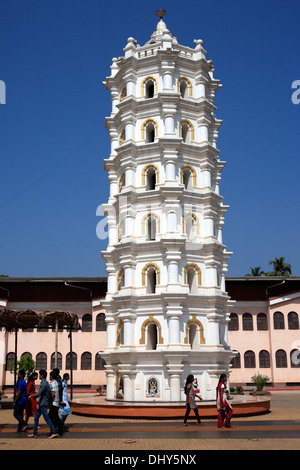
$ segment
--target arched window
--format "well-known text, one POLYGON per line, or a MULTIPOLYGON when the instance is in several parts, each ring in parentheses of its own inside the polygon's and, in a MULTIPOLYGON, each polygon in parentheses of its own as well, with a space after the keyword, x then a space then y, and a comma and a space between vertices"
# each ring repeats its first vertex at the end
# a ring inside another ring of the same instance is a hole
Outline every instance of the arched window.
POLYGON ((106 330, 105 313, 99 313, 96 318, 96 331, 106 331, 106 330))
POLYGON ((183 232, 187 234, 186 235, 188 240, 191 241, 195 239, 196 235, 199 235, 199 222, 196 215, 192 213, 184 215, 183 220, 183 232))
POLYGON ((280 349, 278 350, 277 350, 275 355, 276 363, 276 367, 279 368, 286 368, 287 366, 287 358, 286 353, 284 350, 280 349))
POLYGON ((197 348, 200 344, 200 340, 199 327, 196 323, 192 323, 189 325, 188 332, 188 341, 190 345, 192 350, 197 349, 197 348))
POLYGON ((6 359, 5 370, 11 370, 12 367, 14 367, 15 359, 15 353, 13 352, 11 352, 6 355, 6 359))
POLYGON ((179 126, 179 136, 182 137, 184 143, 190 143, 193 139, 194 141, 194 128, 191 122, 185 119, 184 119, 180 121, 179 126))
POLYGON ((95 370, 103 370, 105 369, 106 361, 102 358, 100 353, 98 352, 95 356, 95 370))
MULTIPOLYGON (((72 370, 77 370, 77 354, 74 352, 72 352, 72 370)), ((71 369, 71 353, 68 353, 66 357, 66 369, 69 370, 71 369)))
POLYGON ((84 352, 81 357, 81 370, 91 370, 92 368, 92 354, 89 352, 84 352))
POLYGON ((149 293, 155 293, 157 284, 160 284, 160 271, 159 266, 154 263, 147 263, 142 270, 142 285, 147 287, 146 288, 146 292, 149 293))
POLYGON ((278 312, 275 312, 273 317, 274 325, 274 329, 285 329, 284 322, 284 316, 281 312, 277 311, 278 312))
POLYGON ((238 315, 234 313, 231 313, 230 315, 230 319, 228 325, 228 330, 231 331, 237 331, 239 330, 239 326, 238 315))
POLYGON ((62 368, 62 354, 58 352, 57 355, 57 367, 55 364, 55 353, 52 353, 51 358, 51 369, 54 369, 56 367, 61 370, 62 368))
POLYGON ((147 326, 147 338, 146 349, 149 350, 155 350, 157 349, 158 339, 158 329, 156 324, 154 323, 149 323, 147 326))
POLYGON ((41 352, 37 354, 36 359, 36 369, 38 370, 42 370, 40 369, 46 370, 47 368, 47 354, 43 352, 41 352))
POLYGON ((188 85, 186 81, 185 80, 181 80, 180 83, 180 94, 182 98, 188 98, 188 85))
POLYGON ((147 143, 149 143, 154 142, 155 138, 155 126, 153 122, 151 121, 149 121, 145 127, 146 134, 145 139, 147 143))
POLYGON ((142 124, 141 133, 142 140, 146 140, 146 143, 154 142, 156 136, 157 138, 158 134, 158 123, 153 118, 149 118, 142 124))
POLYGON ((125 221, 126 220, 122 219, 119 224, 118 231, 118 242, 121 242, 123 238, 125 235, 125 221))
POLYGON ((125 129, 123 129, 120 135, 119 143, 120 147, 126 139, 126 134, 125 129))
POLYGON ((154 94, 158 92, 158 82, 156 77, 152 76, 146 76, 141 83, 141 96, 145 96, 146 98, 150 98, 154 97, 154 94))
POLYGON ((197 293, 197 275, 196 271, 194 267, 191 266, 187 268, 187 284, 189 285, 189 289, 190 293, 197 293))
POLYGON ((123 173, 120 178, 119 181, 119 191, 120 193, 122 189, 125 185, 125 174, 123 173))
POLYGON ((151 265, 147 271, 147 293, 155 293, 156 289, 157 279, 157 275, 155 267, 152 266, 151 265))
POLYGON ((124 87, 121 92, 120 97, 120 102, 122 102, 125 97, 126 99, 127 93, 126 87, 124 87))
POLYGON ((180 77, 177 82, 177 90, 180 94, 182 98, 187 98, 190 96, 192 96, 192 85, 190 81, 187 77, 180 77))
POLYGON ((26 356, 30 356, 28 357, 32 358, 32 354, 29 352, 25 352, 21 354, 21 358, 25 358, 26 356))
POLYGON ((288 315, 288 328, 293 330, 298 329, 299 329, 299 323, 298 314, 295 312, 290 312, 288 315))
POLYGON ((118 281, 117 287, 118 292, 124 285, 125 284, 124 279, 125 279, 124 272, 123 268, 122 267, 119 271, 118 276, 118 278, 117 283, 118 281))
POLYGON ((157 218, 150 214, 146 220, 146 239, 149 240, 155 240, 156 238, 157 226, 156 219, 157 218))
POLYGON ((257 330, 261 331, 264 330, 268 330, 267 315, 263 313, 259 313, 257 316, 257 330))
POLYGON ((181 135, 182 133, 183 142, 190 143, 191 141, 191 136, 190 127, 188 123, 184 122, 181 127, 181 135))
POLYGON ((92 330, 92 315, 88 314, 85 314, 82 319, 82 332, 91 332, 92 330))
POLYGON ((255 368, 255 354, 253 351, 249 350, 245 352, 244 357, 244 364, 245 368, 255 368))
POLYGON ((150 78, 146 81, 145 86, 145 94, 146 98, 150 98, 154 97, 155 89, 155 83, 153 79, 151 78, 150 78))
POLYGON ((156 165, 152 164, 148 164, 143 168, 142 173, 142 184, 144 187, 145 185, 147 190, 155 190, 156 184, 160 183, 159 182, 159 169, 156 165))
POLYGON ((194 185, 195 188, 196 184, 196 172, 194 168, 188 165, 184 165, 180 170, 180 180, 181 184, 184 184, 185 189, 190 190, 191 190, 194 185))
POLYGON ((199 267, 194 263, 190 263, 184 267, 184 284, 188 284, 190 293, 196 293, 198 292, 198 288, 201 284, 201 271, 199 267))
POLYGON ((290 352, 290 356, 291 366, 292 368, 296 368, 300 367, 300 353, 299 349, 295 349, 290 352))
POLYGON ((243 325, 243 329, 244 331, 248 331, 253 330, 253 319, 251 314, 250 313, 246 313, 242 315, 243 325))
POLYGON ((117 336, 116 345, 119 346, 124 344, 124 324, 122 320, 120 320, 117 327, 117 336))
POLYGON ((241 353, 237 353, 231 361, 231 363, 230 363, 232 368, 239 368, 241 367, 240 354, 241 353))
POLYGON ((156 171, 154 167, 153 166, 149 166, 146 173, 146 186, 147 190, 155 190, 156 182, 156 171))
POLYGON ((269 352, 265 350, 261 350, 259 353, 259 367, 262 368, 269 368, 270 366, 270 356, 269 352))
POLYGON ((183 183, 185 187, 185 189, 192 189, 193 185, 193 179, 191 170, 187 167, 183 169, 182 176, 183 183))

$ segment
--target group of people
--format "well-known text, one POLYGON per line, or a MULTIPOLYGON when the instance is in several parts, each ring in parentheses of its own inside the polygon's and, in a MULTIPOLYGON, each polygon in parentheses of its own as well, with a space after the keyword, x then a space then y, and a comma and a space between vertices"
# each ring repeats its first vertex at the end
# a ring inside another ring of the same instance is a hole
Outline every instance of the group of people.
MULTIPOLYGON (((71 411, 68 401, 67 383, 69 379, 69 374, 65 373, 62 381, 58 369, 54 369, 50 374, 50 385, 47 379, 47 373, 44 369, 39 371, 40 386, 38 391, 35 390, 35 382, 39 375, 35 372, 30 375, 26 385, 25 378, 25 371, 20 369, 18 373, 17 392, 14 404, 14 416, 18 422, 18 432, 22 432, 28 430, 28 420, 32 415, 34 418, 34 426, 32 434, 28 437, 37 437, 40 417, 42 415, 50 429, 49 438, 55 438, 63 434, 65 420, 71 411)), ((221 427, 231 428, 232 408, 228 396, 228 391, 226 385, 227 378, 226 374, 221 374, 216 389, 216 404, 218 412, 217 428, 223 428, 221 427)), ((201 421, 195 399, 197 397, 202 400, 198 389, 194 387, 194 375, 189 375, 186 380, 184 391, 186 395, 186 412, 184 418, 184 426, 187 426, 187 419, 192 409, 200 425, 201 421)))
MULTIPOLYGON (((216 404, 218 412, 218 416, 217 427, 221 429, 224 425, 227 428, 232 428, 231 422, 232 414, 233 414, 232 407, 229 400, 229 393, 226 386, 227 378, 226 374, 221 374, 219 380, 218 384, 216 388, 216 404)), ((194 388, 194 375, 189 375, 186 380, 184 389, 186 396, 186 412, 184 418, 184 426, 187 426, 187 419, 189 415, 191 410, 193 409, 199 425, 201 421, 195 399, 197 397, 201 400, 203 399, 199 394, 199 390, 194 388)))
POLYGON ((18 375, 17 387, 13 414, 18 423, 18 432, 25 432, 28 428, 28 422, 30 417, 34 417, 34 423, 33 432, 27 437, 38 437, 39 421, 41 414, 50 429, 49 438, 55 438, 63 434, 65 427, 65 421, 71 410, 68 400, 67 383, 69 379, 69 374, 65 373, 62 380, 60 374, 59 369, 54 369, 50 374, 50 384, 47 380, 47 372, 41 369, 39 373, 33 372, 28 378, 27 383, 25 382, 25 370, 19 370, 18 375), (41 382, 37 392, 35 388, 35 381, 39 378, 41 382))

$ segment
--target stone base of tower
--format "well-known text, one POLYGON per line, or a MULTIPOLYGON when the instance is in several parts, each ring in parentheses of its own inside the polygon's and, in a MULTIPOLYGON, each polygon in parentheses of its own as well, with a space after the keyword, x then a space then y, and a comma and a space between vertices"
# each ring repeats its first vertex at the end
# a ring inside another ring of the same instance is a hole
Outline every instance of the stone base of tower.
POLYGON ((229 365, 232 358, 232 352, 219 345, 205 347, 200 350, 190 350, 179 344, 177 349, 174 344, 171 350, 170 345, 164 349, 153 351, 140 351, 124 349, 102 355, 106 361, 107 391, 107 400, 114 400, 120 398, 125 402, 154 402, 172 403, 185 401, 184 387, 187 376, 191 374, 197 379, 202 400, 214 400, 220 373, 229 373, 229 365))
MULTIPOLYGON (((185 412, 185 402, 169 404, 155 403, 141 403, 137 402, 133 403, 116 400, 110 401, 103 397, 97 397, 74 399, 71 403, 71 407, 74 414, 86 416, 110 418, 167 420, 174 419, 183 419, 185 412)), ((234 412, 234 417, 244 417, 265 414, 270 412, 270 397, 259 397, 245 396, 241 398, 232 399, 232 404, 234 412)), ((201 418, 208 419, 217 419, 217 411, 215 401, 197 401, 198 410, 201 418)), ((191 419, 193 419, 193 413, 190 413, 191 419)))

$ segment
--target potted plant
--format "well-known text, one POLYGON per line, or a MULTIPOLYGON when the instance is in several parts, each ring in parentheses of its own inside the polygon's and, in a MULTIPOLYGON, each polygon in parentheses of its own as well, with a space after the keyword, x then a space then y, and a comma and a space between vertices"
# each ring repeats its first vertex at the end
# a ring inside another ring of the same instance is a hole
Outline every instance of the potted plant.
POLYGON ((256 387, 256 391, 254 392, 251 393, 253 394, 265 394, 265 386, 270 380, 271 379, 267 376, 262 375, 259 373, 258 373, 251 378, 251 379, 253 383, 254 383, 256 387))

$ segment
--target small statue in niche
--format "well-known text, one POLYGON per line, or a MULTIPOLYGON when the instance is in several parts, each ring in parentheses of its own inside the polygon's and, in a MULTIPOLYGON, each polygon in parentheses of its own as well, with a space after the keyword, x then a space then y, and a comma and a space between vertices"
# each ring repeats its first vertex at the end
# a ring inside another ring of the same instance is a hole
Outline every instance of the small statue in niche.
POLYGON ((158 384, 156 379, 152 377, 152 378, 149 379, 148 384, 148 394, 151 395, 157 395, 158 391, 158 384))

